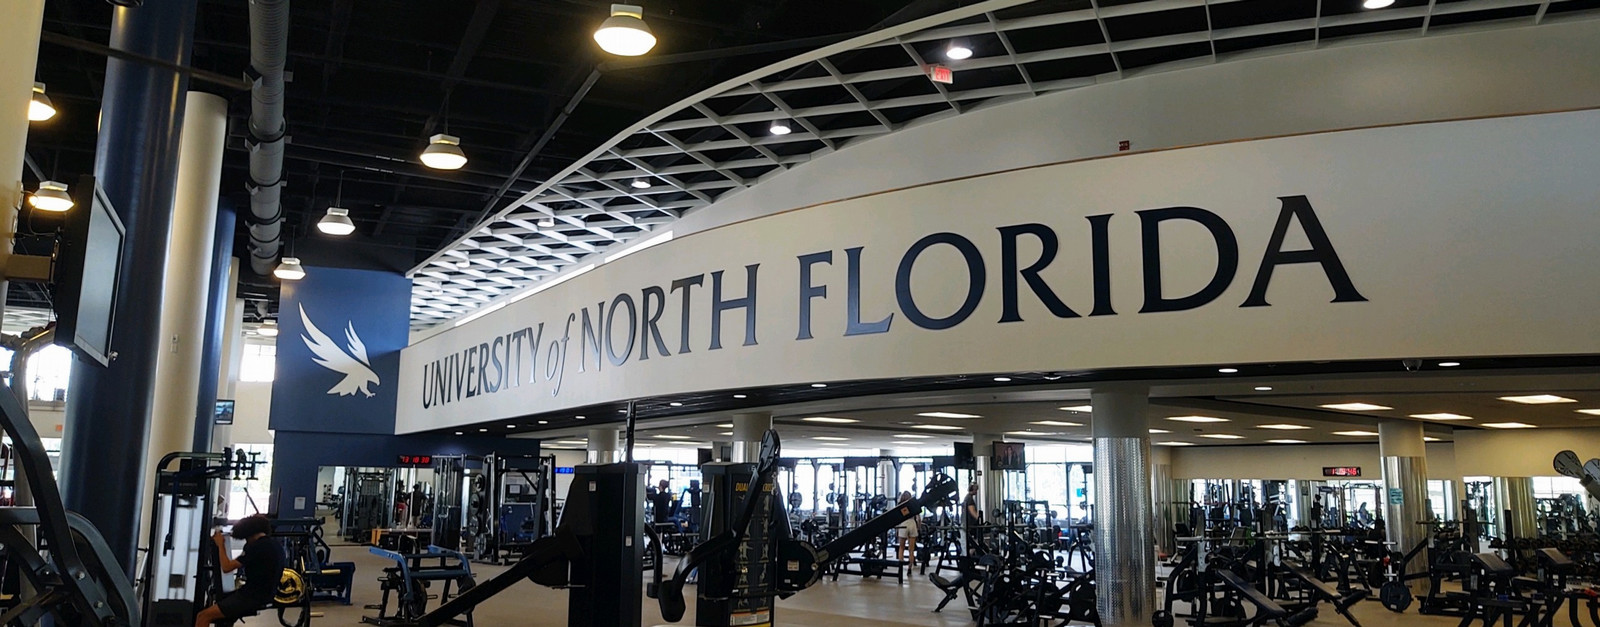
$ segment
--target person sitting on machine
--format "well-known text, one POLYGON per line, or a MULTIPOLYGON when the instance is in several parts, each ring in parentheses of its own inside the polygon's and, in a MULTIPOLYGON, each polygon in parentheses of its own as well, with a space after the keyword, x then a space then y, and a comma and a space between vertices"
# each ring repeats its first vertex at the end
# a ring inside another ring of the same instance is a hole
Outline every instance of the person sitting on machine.
POLYGON ((218 531, 212 536, 218 552, 218 565, 223 573, 231 573, 244 566, 245 583, 242 587, 220 598, 217 603, 202 610, 196 616, 195 627, 207 627, 220 620, 236 620, 254 613, 272 603, 286 564, 284 548, 279 541, 269 536, 270 522, 265 516, 258 514, 242 518, 233 527, 230 534, 233 538, 246 541, 243 551, 237 560, 230 557, 222 531, 218 531))

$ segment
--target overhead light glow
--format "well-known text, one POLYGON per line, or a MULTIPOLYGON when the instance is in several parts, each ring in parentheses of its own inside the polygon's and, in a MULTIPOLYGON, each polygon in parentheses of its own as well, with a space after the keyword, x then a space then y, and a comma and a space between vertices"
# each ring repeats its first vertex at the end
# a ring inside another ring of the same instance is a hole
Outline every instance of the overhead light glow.
POLYGON ((1044 420, 1031 422, 1030 424, 1047 426, 1070 427, 1080 427, 1084 424, 1075 422, 1065 421, 1044 420))
POLYGON ((827 387, 827 384, 823 383, 814 383, 809 385, 811 386, 809 387, 816 388, 823 388, 827 387))
POLYGON ((459 137, 441 133, 430 137, 428 146, 421 154, 419 158, 424 165, 433 169, 448 170, 458 170, 467 163, 467 158, 460 147, 460 141, 459 137))
POLYGON ((1455 421, 1472 420, 1472 417, 1453 413, 1442 412, 1440 413, 1414 414, 1409 417, 1421 419, 1444 421, 1455 421))
POLYGON ((549 420, 539 420, 538 419, 537 424, 541 425, 545 425, 549 424, 549 420))
POLYGON ((1256 391, 1271 391, 1273 388, 1269 386, 1257 386, 1253 389, 1256 391))
POLYGON ((264 337, 277 337, 279 334, 279 327, 274 319, 267 319, 258 327, 257 332, 260 335, 264 337))
POLYGON ((1457 367, 1461 365, 1461 362, 1449 361, 1444 362, 1440 362, 1437 366, 1444 367, 1457 367))
POLYGON ((1280 444, 1303 444, 1307 442, 1305 440, 1289 439, 1273 439, 1265 441, 1269 443, 1280 444))
POLYGON ((1390 410, 1394 408, 1375 404, 1362 402, 1349 402, 1347 403, 1324 404, 1319 406, 1326 409, 1331 409, 1345 411, 1371 411, 1390 410))
POLYGON ((964 60, 973 56, 973 52, 963 39, 952 39, 949 43, 945 51, 946 57, 952 60, 964 60))
POLYGON ((1009 382, 1013 380, 1008 377, 994 377, 994 382, 1009 382))
POLYGON ((1228 434, 1218 433, 1216 434, 1202 434, 1200 437, 1215 439, 1231 440, 1244 439, 1244 436, 1233 434, 1228 434))
POLYGON ((1077 406, 1060 407, 1059 410, 1065 411, 1087 413, 1092 412, 1092 406, 1088 405, 1081 405, 1077 406))
POLYGON ((780 136, 791 134, 792 130, 788 122, 784 120, 778 120, 773 122, 769 128, 769 132, 773 135, 780 136))
POLYGON ((684 404, 680 402, 669 402, 669 406, 674 407, 680 407, 684 404))
POLYGON ((1576 411, 1577 413, 1589 415, 1594 416, 1600 416, 1600 409, 1581 409, 1576 411))
POLYGON ((850 439, 845 437, 829 436, 815 436, 811 439, 822 441, 847 441, 850 439))
POLYGON ((642 19, 643 8, 636 5, 612 4, 609 16, 594 33, 593 38, 603 51, 620 56, 637 56, 645 54, 653 48, 657 41, 649 27, 642 19))
POLYGON ((1362 6, 1366 9, 1373 10, 1386 8, 1394 4, 1395 0, 1364 0, 1362 6))
POLYGON ((1170 434, 1172 431, 1162 429, 1152 428, 1147 430, 1151 434, 1170 434))
POLYGON ((282 280, 286 280, 293 281, 303 279, 306 274, 297 257, 283 257, 280 263, 273 271, 274 276, 282 280))
POLYGON ((958 419, 968 419, 979 418, 982 416, 973 414, 951 412, 935 411, 916 414, 917 416, 935 418, 958 419))
POLYGON ((1436 437, 1426 436, 1423 438, 1425 442, 1437 442, 1442 440, 1436 437))
POLYGON ((460 436, 465 434, 461 431, 457 431, 453 433, 455 434, 453 435, 460 436))
POLYGON ((648 179, 642 178, 635 178, 630 182, 630 186, 635 189, 648 189, 652 187, 652 183, 648 179))
POLYGON ((45 83, 35 82, 32 89, 33 93, 28 112, 28 121, 45 121, 53 117, 57 112, 50 99, 45 93, 45 83))
POLYGON ((1379 435, 1378 433, 1370 431, 1360 430, 1353 430, 1349 431, 1337 431, 1332 433, 1336 435, 1354 437, 1371 437, 1379 435))
POLYGON ((575 418, 575 420, 585 420, 586 418, 585 416, 581 415, 577 415, 573 418, 575 418))
POLYGON ((733 432, 729 431, 725 431, 723 432, 719 432, 719 435, 724 436, 732 436, 733 432))
POLYGON ((934 436, 918 434, 897 434, 892 437, 906 439, 928 439, 934 436))
POLYGON ((572 445, 585 445, 588 443, 585 441, 571 440, 564 440, 560 441, 556 441, 557 444, 572 445))
POLYGON ((354 232, 355 226, 348 216, 348 209, 336 207, 330 207, 323 218, 318 221, 317 228, 322 232, 330 235, 341 236, 348 235, 354 232))
POLYGON ((479 428, 477 432, 484 433, 488 432, 488 429, 486 428, 479 428))
POLYGON ((1259 425, 1258 428, 1276 430, 1306 430, 1311 429, 1311 427, 1302 425, 1285 423, 1279 423, 1275 424, 1269 424, 1259 425))
POLYGON ((1224 374, 1234 374, 1240 371, 1236 368, 1226 367, 1224 368, 1219 368, 1217 372, 1224 374))
POLYGON ((1519 429, 1534 428, 1537 426, 1519 422, 1501 422, 1499 423, 1482 423, 1482 426, 1490 428, 1501 429, 1519 429))
POLYGON ((731 429, 735 426, 731 423, 723 423, 715 425, 716 427, 721 428, 727 429, 731 429))
POLYGON ((1197 423, 1211 423, 1228 422, 1229 419, 1217 417, 1194 415, 1180 416, 1168 417, 1167 420, 1182 422, 1197 423))
POLYGON ((660 439, 681 440, 685 440, 692 439, 688 436, 663 434, 659 434, 652 437, 660 439))
POLYGON ((1193 446, 1194 444, 1189 442, 1173 441, 1165 441, 1161 442, 1155 442, 1154 445, 1165 446, 1193 446))
POLYGON ((747 398, 747 395, 741 394, 735 394, 734 393, 733 398, 738 399, 743 399, 747 398))
POLYGON ((1524 404, 1536 405, 1541 404, 1571 403, 1578 402, 1574 399, 1548 394, 1540 394, 1538 395, 1514 396, 1500 397, 1500 400, 1524 404))
POLYGON ((72 208, 75 203, 68 192, 69 188, 67 184, 55 181, 41 181, 38 190, 29 197, 29 204, 36 209, 53 212, 64 212, 72 208))
POLYGON ((832 417, 819 416, 815 417, 810 417, 802 418, 802 421, 820 423, 843 424, 856 423, 860 421, 856 419, 832 417))
POLYGON ((911 428, 917 429, 946 431, 955 430, 961 430, 962 427, 950 425, 924 424, 917 425, 911 425, 911 428))
MULTIPOLYGON (((507 427, 505 428, 512 429, 516 427, 516 425, 514 424, 509 424, 504 426, 507 427)), ((545 421, 541 421, 542 424, 545 421)))

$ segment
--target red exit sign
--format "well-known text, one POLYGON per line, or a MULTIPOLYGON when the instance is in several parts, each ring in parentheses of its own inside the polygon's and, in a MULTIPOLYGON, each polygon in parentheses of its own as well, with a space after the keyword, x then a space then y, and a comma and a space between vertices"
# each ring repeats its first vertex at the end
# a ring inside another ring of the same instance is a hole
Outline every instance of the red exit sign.
POLYGON ((946 66, 936 64, 927 67, 928 76, 933 82, 943 84, 953 84, 953 73, 952 69, 946 66))
POLYGON ((1323 467, 1322 472, 1324 477, 1361 477, 1361 467, 1323 467))
POLYGON ((432 460, 431 455, 398 455, 398 462, 400 466, 427 466, 431 465, 432 460))

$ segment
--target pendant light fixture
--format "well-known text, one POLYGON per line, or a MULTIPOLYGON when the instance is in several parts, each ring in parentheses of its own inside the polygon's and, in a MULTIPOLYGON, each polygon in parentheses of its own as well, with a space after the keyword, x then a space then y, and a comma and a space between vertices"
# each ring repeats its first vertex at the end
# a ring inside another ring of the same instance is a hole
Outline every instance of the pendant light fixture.
POLYGON ((539 218, 537 225, 541 228, 553 228, 557 225, 554 216, 546 216, 539 218))
POLYGON ((646 178, 636 178, 631 181, 630 186, 635 189, 648 189, 652 187, 652 183, 646 178))
POLYGON ((38 190, 29 196, 29 204, 36 209, 53 212, 65 212, 74 206, 74 201, 68 193, 68 186, 64 183, 53 181, 41 181, 38 190))
POLYGON ((329 207, 324 217, 318 221, 317 228, 322 232, 330 235, 343 236, 351 234, 355 229, 353 222, 348 216, 348 210, 339 206, 342 202, 342 184, 345 171, 341 170, 339 184, 335 203, 329 207))
POLYGON ((1394 4, 1394 0, 1364 0, 1363 4, 1363 8, 1371 10, 1386 8, 1394 4))
POLYGON ((787 120, 778 120, 771 123, 769 131, 772 135, 779 136, 788 135, 793 131, 787 120))
POLYGON ((945 54, 948 59, 955 60, 964 60, 973 56, 973 52, 964 39, 952 39, 945 50, 945 54))
POLYGON ((29 106, 28 117, 29 121, 44 121, 50 119, 58 112, 45 92, 45 84, 41 82, 34 82, 32 90, 32 99, 29 106))
POLYGON ((273 272, 274 276, 282 280, 295 281, 305 278, 306 273, 297 257, 283 257, 279 265, 273 272))
POLYGON ((596 43, 606 52, 621 56, 638 56, 649 52, 657 42, 656 38, 642 18, 643 8, 636 5, 612 4, 609 16, 593 34, 596 43))
POLYGON ((279 328, 275 320, 269 318, 262 322, 256 332, 261 336, 271 338, 279 336, 279 328))
POLYGON ((447 170, 457 170, 464 166, 468 159, 460 147, 460 138, 452 135, 448 134, 448 118, 451 92, 447 92, 445 97, 443 119, 443 132, 430 137, 428 146, 420 155, 421 162, 426 166, 434 169, 447 170))

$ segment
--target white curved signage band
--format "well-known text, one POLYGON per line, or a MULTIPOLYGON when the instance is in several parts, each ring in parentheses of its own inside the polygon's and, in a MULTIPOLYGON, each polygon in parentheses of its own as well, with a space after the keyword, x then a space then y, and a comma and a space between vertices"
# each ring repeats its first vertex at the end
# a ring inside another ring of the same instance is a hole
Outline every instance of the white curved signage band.
POLYGON ((1582 111, 1365 129, 1132 154, 983 175, 828 203, 701 232, 631 255, 404 350, 396 431, 415 432, 661 394, 823 381, 1023 371, 1450 356, 1587 354, 1600 352, 1600 176, 1600 111, 1582 111))

